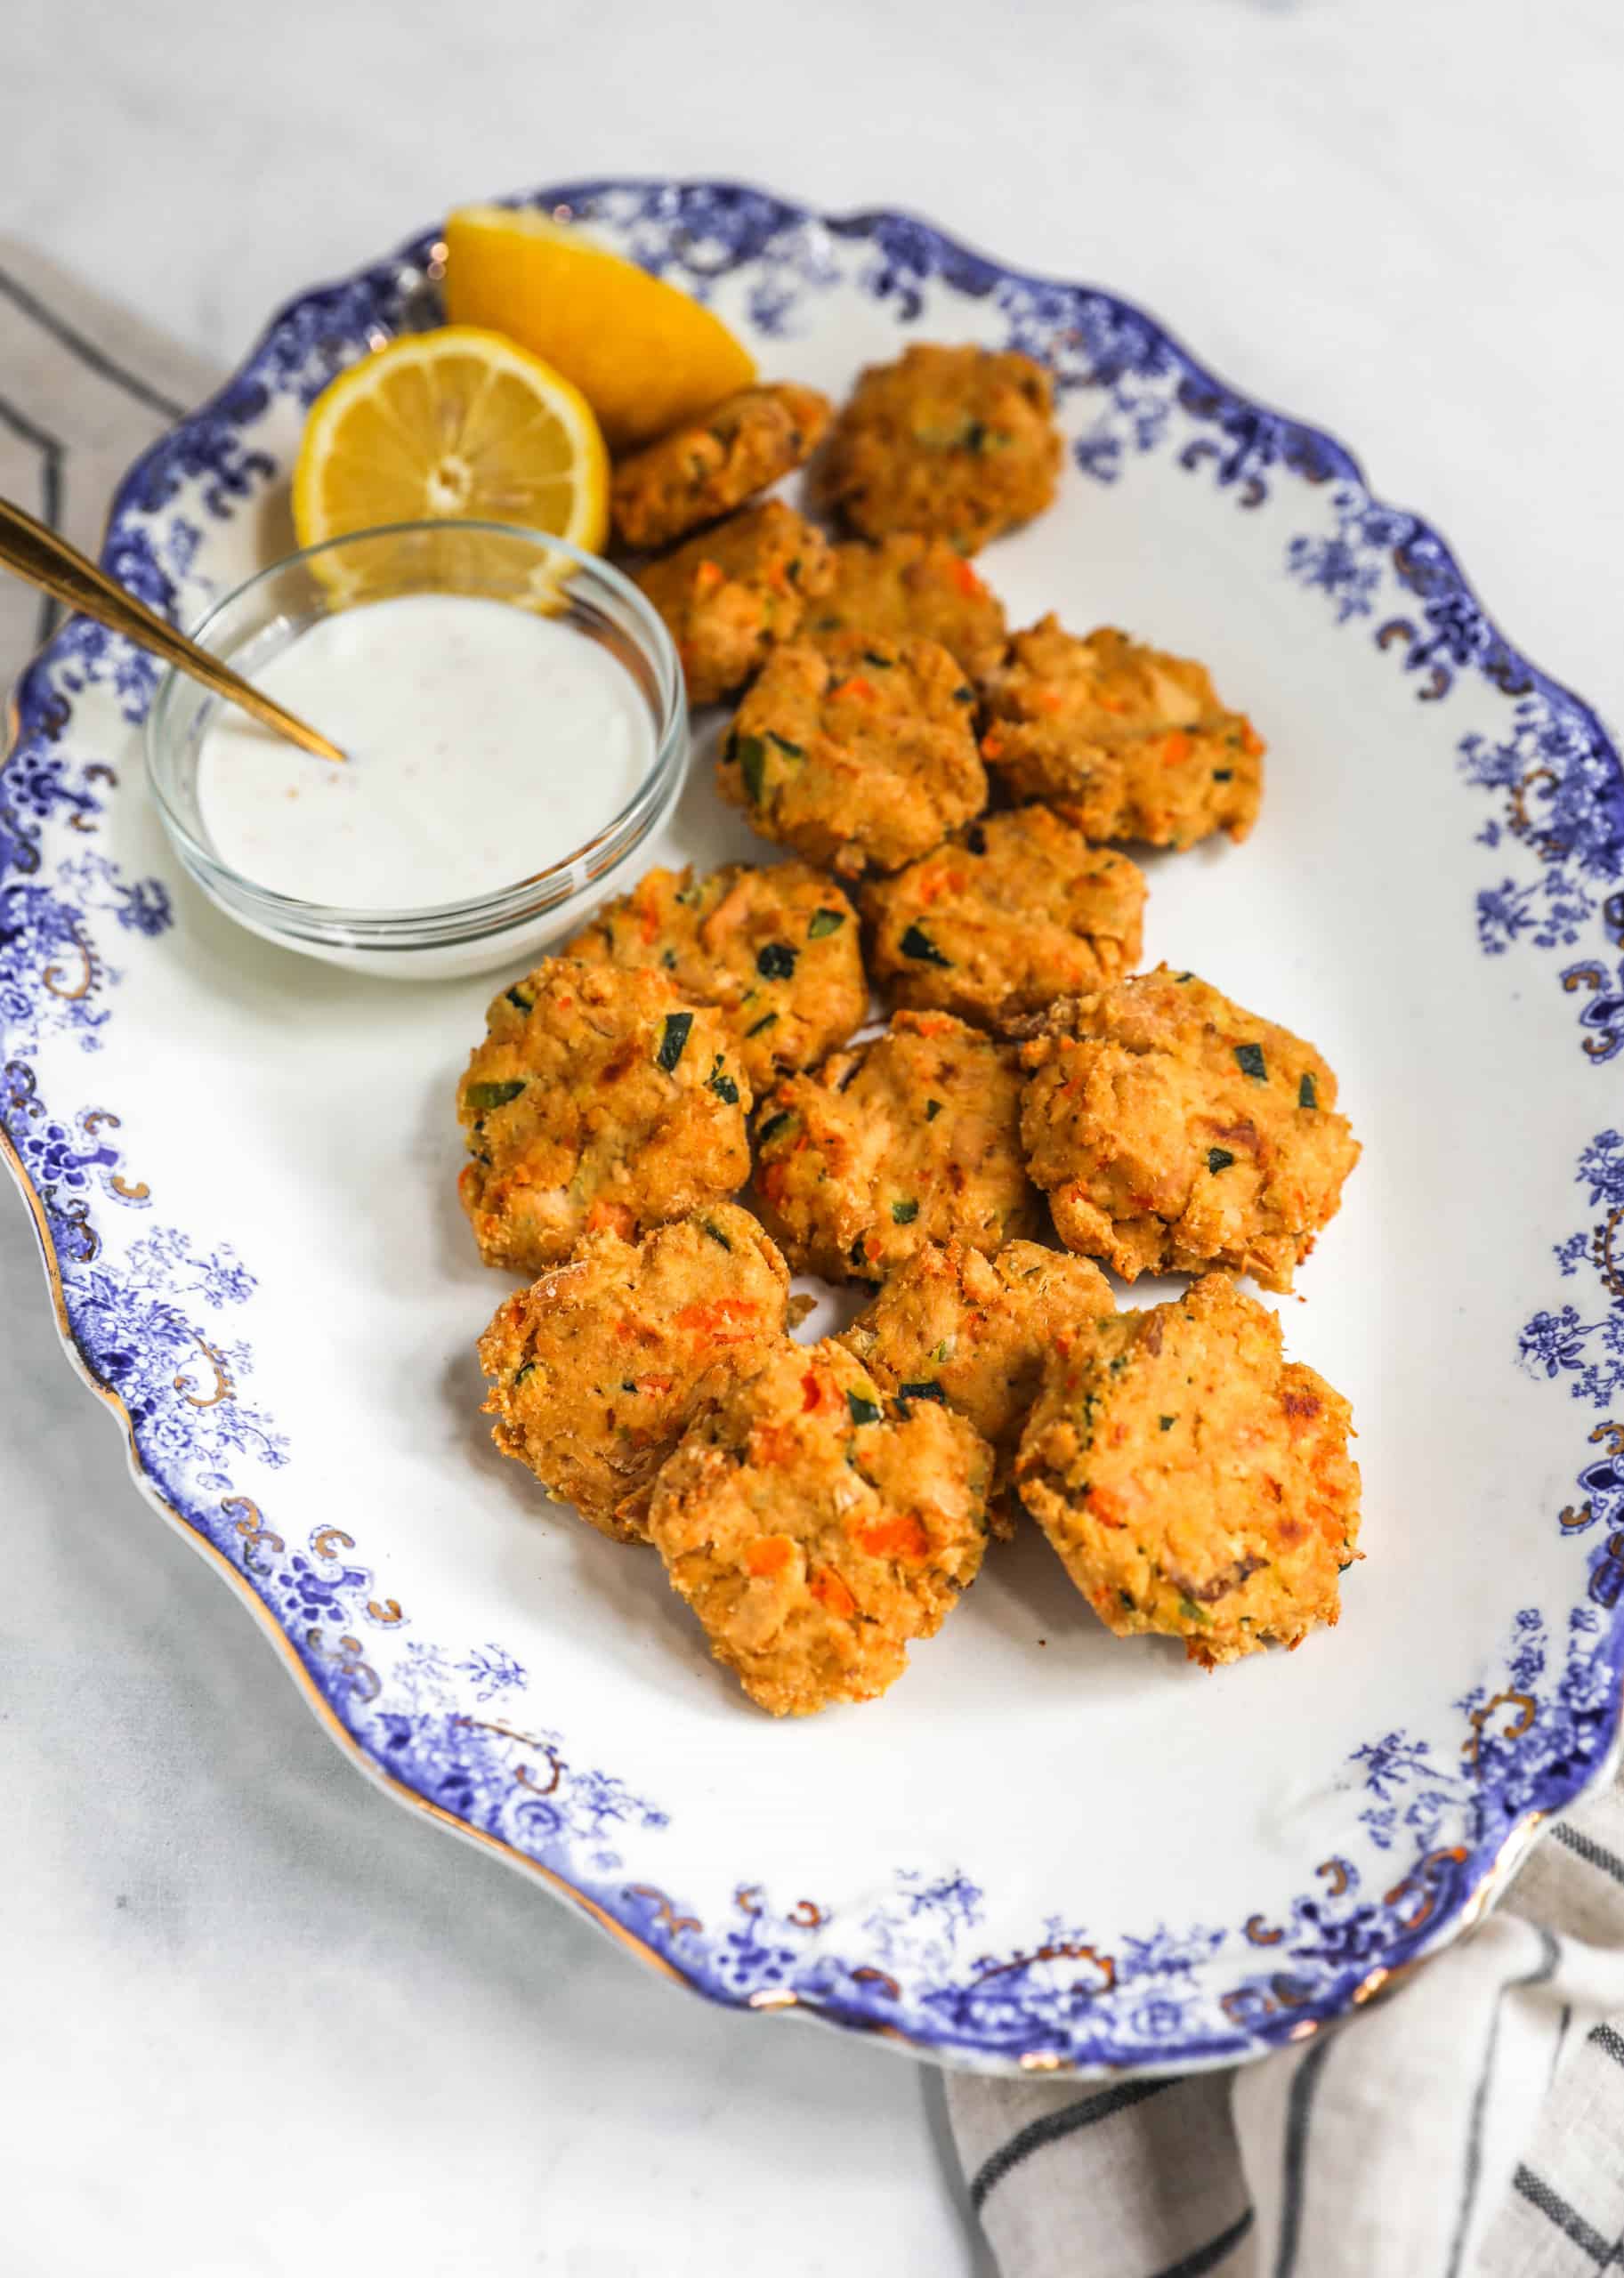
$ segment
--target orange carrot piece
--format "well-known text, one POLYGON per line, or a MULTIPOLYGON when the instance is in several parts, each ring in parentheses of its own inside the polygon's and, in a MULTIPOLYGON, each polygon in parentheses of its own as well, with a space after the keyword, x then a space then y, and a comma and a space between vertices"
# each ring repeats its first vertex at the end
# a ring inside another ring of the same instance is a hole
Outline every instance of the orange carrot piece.
POLYGON ((795 1544, 790 1538, 784 1536, 760 1538, 747 1546, 743 1555, 743 1561, 747 1572, 754 1578, 770 1578, 783 1572, 795 1556, 795 1544))
POLYGON ((929 1554, 929 1537, 917 1514, 906 1513, 876 1522, 858 1532, 856 1539, 861 1550, 874 1556, 919 1559, 929 1554))

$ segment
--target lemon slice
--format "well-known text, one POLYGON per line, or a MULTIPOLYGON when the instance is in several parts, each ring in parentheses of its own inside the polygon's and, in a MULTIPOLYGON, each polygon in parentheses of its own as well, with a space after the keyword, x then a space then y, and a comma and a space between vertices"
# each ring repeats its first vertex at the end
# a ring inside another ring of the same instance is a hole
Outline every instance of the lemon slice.
POLYGON ((721 319, 689 295, 594 243, 577 226, 536 213, 476 205, 453 213, 446 226, 445 303, 453 323, 489 327, 519 342, 569 376, 589 401, 612 450, 631 449, 705 412, 755 378, 755 360, 721 319))
POLYGON ((339 376, 318 398, 308 417, 293 479, 295 529, 303 546, 377 525, 440 517, 505 521, 549 532, 592 552, 602 548, 608 529, 608 462, 603 440, 588 403, 571 384, 537 357, 498 335, 465 326, 399 338, 339 376))

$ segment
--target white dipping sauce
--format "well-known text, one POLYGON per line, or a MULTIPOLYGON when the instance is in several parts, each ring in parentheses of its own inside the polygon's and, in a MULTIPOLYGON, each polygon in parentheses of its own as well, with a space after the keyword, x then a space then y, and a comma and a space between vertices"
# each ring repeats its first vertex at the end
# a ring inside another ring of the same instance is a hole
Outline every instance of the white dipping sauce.
POLYGON ((610 651, 564 622, 501 602, 467 596, 420 594, 360 605, 318 621, 251 677, 349 755, 342 766, 308 755, 228 704, 217 707, 198 756, 198 796, 205 833, 221 860, 259 885, 296 899, 361 909, 408 909, 473 898, 507 886, 573 853, 627 804, 653 763, 654 723, 637 683, 610 651))

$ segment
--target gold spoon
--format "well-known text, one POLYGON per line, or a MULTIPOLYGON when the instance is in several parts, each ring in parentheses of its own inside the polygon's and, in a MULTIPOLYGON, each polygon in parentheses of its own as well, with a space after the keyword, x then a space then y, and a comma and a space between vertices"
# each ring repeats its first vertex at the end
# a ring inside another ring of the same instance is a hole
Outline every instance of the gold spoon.
POLYGON ((316 756, 342 763, 345 753, 169 625, 61 537, 12 503, 0 497, 0 566, 178 668, 316 756))

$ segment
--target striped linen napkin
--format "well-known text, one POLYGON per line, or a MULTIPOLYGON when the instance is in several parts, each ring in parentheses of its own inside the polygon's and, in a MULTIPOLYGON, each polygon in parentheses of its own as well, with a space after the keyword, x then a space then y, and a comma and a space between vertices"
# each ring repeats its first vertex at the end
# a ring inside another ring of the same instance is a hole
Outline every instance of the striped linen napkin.
POLYGON ((1585 2278, 1624 2267, 1624 1783, 1616 1785, 1555 1824, 1517 1876, 1499 1910, 1388 1999, 1300 2045, 1240 2069, 1100 2087, 949 2076, 948 2107, 968 2188, 1005 2278, 1585 2278))
MULTIPOLYGON (((1579 2278, 1624 2266, 1624 1789, 1617 1788, 1555 1825, 1497 1913, 1473 1935, 1423 1967, 1400 1994, 1300 2046, 1240 2071, 1086 2088, 950 2076, 949 2111, 968 2185, 1005 2278, 1579 2278)), ((203 361, 18 244, 0 238, 0 489, 95 554, 113 486, 141 448, 211 389, 217 376, 203 361)), ((55 626, 54 606, 0 576, 0 685, 55 626)))

